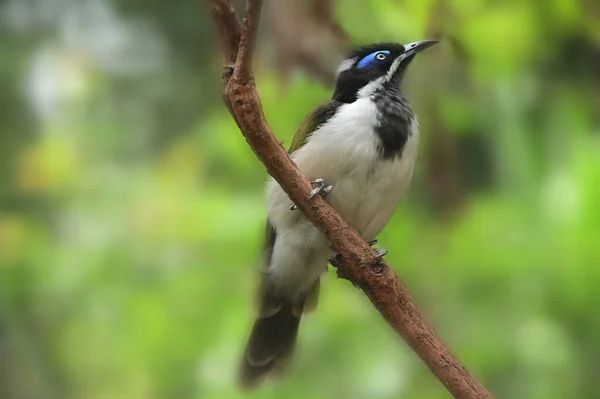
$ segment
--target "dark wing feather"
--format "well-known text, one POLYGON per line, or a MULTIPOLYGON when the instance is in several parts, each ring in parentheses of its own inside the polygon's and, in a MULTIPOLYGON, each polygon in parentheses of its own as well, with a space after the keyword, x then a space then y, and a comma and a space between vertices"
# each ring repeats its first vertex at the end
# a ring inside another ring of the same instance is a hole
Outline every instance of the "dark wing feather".
MULTIPOLYGON (((316 306, 319 292, 319 281, 317 280, 311 289, 294 303, 269 291, 263 279, 259 292, 259 313, 252 330, 242 361, 240 372, 240 381, 243 387, 251 387, 257 384, 269 373, 278 371, 282 372, 289 363, 295 344, 301 316, 304 311, 310 311, 316 306)), ((341 103, 334 101, 328 101, 315 109, 306 119, 296 134, 289 149, 290 154, 302 147, 306 142, 311 133, 333 116, 341 103)), ((265 250, 262 268, 266 269, 270 265, 277 234, 272 225, 267 221, 266 231, 265 250)))

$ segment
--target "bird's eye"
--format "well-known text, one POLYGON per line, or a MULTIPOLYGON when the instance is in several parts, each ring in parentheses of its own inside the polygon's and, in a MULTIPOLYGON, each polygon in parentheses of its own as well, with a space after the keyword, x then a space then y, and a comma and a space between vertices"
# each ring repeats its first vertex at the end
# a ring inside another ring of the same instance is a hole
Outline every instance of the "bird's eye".
POLYGON ((371 53, 361 59, 356 65, 358 69, 372 67, 380 65, 378 63, 388 58, 390 54, 390 50, 380 50, 371 53))

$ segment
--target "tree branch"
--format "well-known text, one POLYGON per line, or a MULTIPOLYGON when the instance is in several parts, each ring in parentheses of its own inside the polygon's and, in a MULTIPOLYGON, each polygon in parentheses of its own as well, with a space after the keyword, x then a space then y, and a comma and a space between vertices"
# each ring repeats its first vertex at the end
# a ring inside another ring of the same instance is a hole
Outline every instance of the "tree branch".
POLYGON ((230 1, 210 1, 210 6, 213 19, 215 22, 217 27, 220 31, 220 37, 222 41, 222 47, 226 60, 226 64, 234 64, 236 59, 239 47, 241 34, 241 25, 237 13, 230 1))
POLYGON ((229 0, 209 0, 213 18, 219 29, 224 47, 226 61, 224 77, 224 99, 244 137, 271 176, 276 180, 302 213, 311 221, 328 240, 332 251, 338 254, 333 262, 339 277, 348 280, 363 291, 394 330, 398 332, 423 361, 442 384, 457 398, 492 398, 491 394, 473 378, 424 320, 420 311, 412 301, 405 286, 400 282, 394 272, 363 239, 321 196, 315 196, 310 201, 306 200, 312 189, 310 182, 299 170, 276 139, 266 121, 255 85, 250 63, 262 5, 262 0, 247 0, 246 16, 240 33, 240 23, 229 0), (240 44, 236 56, 232 57, 231 45, 236 42, 240 44), (236 64, 232 74, 230 70, 232 61, 236 64))

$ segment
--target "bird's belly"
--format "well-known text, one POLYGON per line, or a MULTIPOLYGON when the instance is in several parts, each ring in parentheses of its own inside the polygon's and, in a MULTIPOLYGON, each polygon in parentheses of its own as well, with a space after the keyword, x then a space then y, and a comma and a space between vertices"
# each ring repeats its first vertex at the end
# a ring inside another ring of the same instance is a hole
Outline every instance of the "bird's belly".
MULTIPOLYGON (((386 225, 410 183, 417 151, 418 131, 416 121, 401 154, 392 159, 382 159, 378 151, 378 139, 370 125, 358 121, 349 129, 322 129, 315 133, 303 147, 291 156, 308 179, 324 178, 333 188, 327 199, 346 221, 355 228, 367 240, 373 240, 386 225)), ((268 185, 269 221, 276 231, 277 236, 268 270, 272 283, 292 296, 298 295, 308 289, 325 269, 326 262, 331 255, 327 241, 316 228, 298 210, 290 210, 293 203, 272 178, 268 185)), ((362 113, 355 113, 358 118, 362 113)))
POLYGON ((393 161, 382 160, 366 168, 358 168, 334 184, 334 188, 330 195, 330 202, 346 221, 355 228, 367 240, 372 240, 378 235, 388 222, 411 181, 413 169, 413 159, 398 159, 393 161))
MULTIPOLYGON (((415 119, 402 152, 392 159, 383 159, 378 150, 379 141, 372 127, 367 123, 356 122, 350 129, 322 129, 314 133, 310 140, 299 150, 292 155, 299 168, 312 180, 321 178, 334 187, 327 199, 348 223, 358 230, 365 239, 374 239, 388 222, 411 181, 419 137, 418 124, 415 119)), ((297 211, 290 211, 292 202, 273 179, 268 185, 269 215, 271 223, 279 233, 286 234, 299 245, 308 247, 319 246, 326 246, 326 242, 316 228, 297 211)))

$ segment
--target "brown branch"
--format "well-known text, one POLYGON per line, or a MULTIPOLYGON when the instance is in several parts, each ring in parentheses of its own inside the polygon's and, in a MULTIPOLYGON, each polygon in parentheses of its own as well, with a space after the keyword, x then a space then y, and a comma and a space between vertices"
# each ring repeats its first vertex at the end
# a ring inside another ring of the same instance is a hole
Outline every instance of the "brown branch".
POLYGON ((233 6, 230 1, 211 1, 210 6, 212 15, 217 27, 220 31, 220 37, 222 41, 222 47, 226 60, 226 64, 234 64, 236 59, 240 43, 241 27, 238 16, 233 6))
POLYGON ((244 20, 234 73, 234 81, 241 82, 246 82, 252 78, 252 71, 251 64, 254 47, 256 41, 256 37, 260 20, 260 14, 262 7, 263 0, 247 0, 246 5, 246 15, 244 20))
MULTIPOLYGON (((457 398, 492 398, 491 394, 475 380, 437 336, 430 326, 425 322, 421 313, 411 299, 406 288, 398 279, 394 272, 361 237, 356 230, 349 226, 327 202, 319 196, 306 200, 312 188, 307 178, 301 173, 272 133, 265 119, 250 67, 253 43, 258 25, 262 0, 248 0, 244 26, 241 34, 242 38, 233 74, 224 73, 225 90, 224 98, 240 130, 255 153, 265 166, 268 172, 281 186, 298 208, 326 237, 333 252, 339 254, 334 261, 339 277, 346 279, 362 289, 385 319, 404 339, 420 357, 443 385, 457 398)), ((235 42, 240 22, 232 11, 230 0, 209 0, 214 19, 222 35, 223 44, 235 42)), ((226 58, 231 60, 227 53, 230 49, 225 47, 226 58)))

